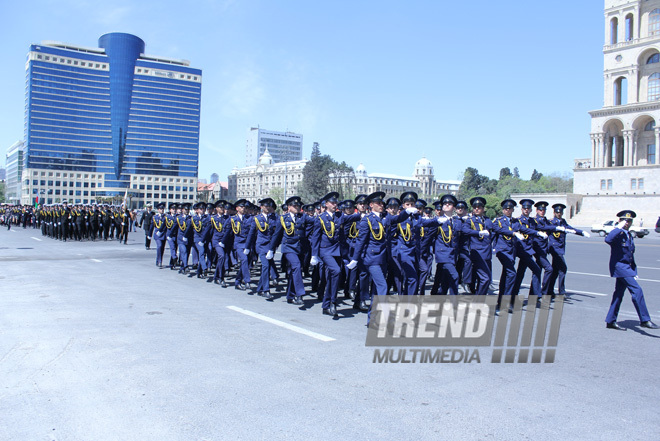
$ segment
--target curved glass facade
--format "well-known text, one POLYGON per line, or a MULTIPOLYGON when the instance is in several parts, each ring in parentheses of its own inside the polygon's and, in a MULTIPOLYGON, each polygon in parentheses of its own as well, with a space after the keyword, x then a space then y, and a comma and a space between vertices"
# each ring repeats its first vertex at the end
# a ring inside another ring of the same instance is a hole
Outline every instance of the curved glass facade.
POLYGON ((188 62, 144 55, 145 42, 132 34, 110 33, 99 37, 99 48, 86 48, 57 43, 47 43, 31 46, 26 67, 26 111, 25 134, 26 166, 28 170, 53 170, 103 174, 103 197, 126 189, 132 189, 131 182, 135 175, 185 177, 197 179, 201 93, 201 70, 189 67, 188 62))

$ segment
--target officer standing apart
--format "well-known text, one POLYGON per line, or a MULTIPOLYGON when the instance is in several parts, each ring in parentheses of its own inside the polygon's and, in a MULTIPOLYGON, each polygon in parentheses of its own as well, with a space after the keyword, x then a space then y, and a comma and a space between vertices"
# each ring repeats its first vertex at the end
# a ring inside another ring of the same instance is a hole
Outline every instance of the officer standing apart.
POLYGON ((633 210, 624 210, 616 214, 620 221, 610 233, 606 236, 605 241, 611 248, 609 267, 611 276, 617 278, 610 308, 606 320, 606 328, 626 331, 616 321, 625 290, 630 290, 633 304, 639 316, 641 328, 657 329, 660 327, 652 322, 646 305, 642 289, 637 280, 637 268, 634 258, 635 247, 633 237, 629 230, 636 215, 633 210))

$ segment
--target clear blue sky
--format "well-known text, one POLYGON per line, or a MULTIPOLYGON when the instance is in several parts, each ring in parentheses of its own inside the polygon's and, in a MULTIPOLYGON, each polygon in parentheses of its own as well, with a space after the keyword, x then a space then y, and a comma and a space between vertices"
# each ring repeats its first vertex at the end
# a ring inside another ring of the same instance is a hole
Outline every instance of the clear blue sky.
POLYGON ((233 166, 243 167, 246 135, 251 126, 283 131, 288 130, 304 134, 304 153, 307 158, 315 141, 320 143, 321 152, 355 167, 364 162, 368 172, 383 172, 411 176, 415 162, 424 155, 433 162, 437 178, 456 179, 468 165, 495 179, 502 167, 519 167, 522 178, 529 178, 534 167, 544 173, 570 173, 574 158, 590 156, 590 120, 587 111, 602 107, 603 2, 565 0, 496 2, 481 0, 466 2, 420 1, 354 1, 224 0, 153 1, 39 0, 3 3, 1 60, 2 106, 0 110, 1 152, 23 136, 25 63, 28 46, 48 39, 97 48, 98 37, 107 32, 129 32, 146 41, 146 54, 191 60, 191 66, 203 69, 199 177, 207 179, 215 171, 224 182, 233 166))

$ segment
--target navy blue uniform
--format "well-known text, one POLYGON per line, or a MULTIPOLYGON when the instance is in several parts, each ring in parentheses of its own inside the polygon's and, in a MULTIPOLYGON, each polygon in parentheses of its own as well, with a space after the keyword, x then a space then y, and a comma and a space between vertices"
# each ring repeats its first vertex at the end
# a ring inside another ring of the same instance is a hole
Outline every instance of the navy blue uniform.
POLYGON ((612 323, 616 321, 623 297, 626 289, 630 291, 632 297, 632 301, 641 322, 651 321, 649 312, 646 305, 642 289, 636 280, 637 272, 637 267, 634 258, 635 246, 632 234, 623 229, 615 228, 605 237, 605 242, 609 244, 611 249, 609 268, 611 277, 616 277, 616 282, 615 287, 610 308, 606 318, 606 323, 612 323))

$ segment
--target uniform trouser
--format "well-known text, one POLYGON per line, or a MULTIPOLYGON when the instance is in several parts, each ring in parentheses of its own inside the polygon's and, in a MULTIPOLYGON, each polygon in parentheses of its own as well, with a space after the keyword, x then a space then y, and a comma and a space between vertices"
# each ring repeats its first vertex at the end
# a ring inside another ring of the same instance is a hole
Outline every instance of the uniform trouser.
POLYGON ((615 287, 610 308, 606 318, 606 323, 611 323, 616 321, 625 290, 627 289, 631 292, 632 301, 641 322, 650 321, 651 319, 645 301, 642 289, 634 277, 617 277, 615 287))
POLYGON ((448 294, 453 295, 458 295, 458 289, 459 275, 454 263, 436 263, 436 269, 434 285, 431 292, 432 296, 438 294, 438 287, 441 288, 439 294, 444 295, 448 294))
POLYGON ((542 294, 548 294, 548 285, 550 278, 552 274, 553 268, 547 257, 547 253, 544 254, 541 250, 541 252, 536 252, 535 256, 535 260, 537 264, 543 271, 541 289, 542 294))
POLYGON ((119 242, 123 242, 126 243, 127 241, 128 234, 129 230, 128 225, 123 225, 119 227, 120 229, 119 238, 119 242))
POLYGON ((390 254, 386 267, 387 271, 387 278, 386 278, 388 289, 388 293, 391 288, 396 294, 403 294, 403 279, 401 263, 398 253, 390 254))
POLYGON ((175 237, 168 236, 167 238, 167 242, 170 250, 170 254, 171 260, 175 265, 175 263, 177 259, 177 242, 175 237))
POLYGON ((266 253, 260 253, 259 257, 261 264, 261 270, 260 277, 257 289, 257 292, 270 292, 270 279, 272 278, 276 279, 278 275, 273 259, 266 259, 266 253))
POLYGON ((429 253, 427 256, 421 256, 419 260, 418 293, 421 295, 425 295, 425 289, 426 283, 430 274, 433 262, 433 255, 429 253))
POLYGON ((154 230, 145 230, 145 246, 146 248, 150 248, 151 242, 151 237, 153 233, 154 230))
POLYGON ((336 304, 337 294, 339 287, 339 279, 341 272, 341 268, 340 264, 341 258, 340 256, 321 256, 326 276, 326 290, 323 298, 322 309, 328 309, 331 304, 336 304))
POLYGON ((189 243, 190 239, 185 238, 178 242, 179 254, 179 258, 181 262, 181 269, 185 269, 188 265, 189 254, 190 252, 190 247, 189 243))
POLYGON ((352 270, 347 268, 346 265, 350 263, 350 259, 346 258, 344 260, 344 272, 345 274, 344 293, 348 295, 350 291, 357 291, 357 280, 358 270, 354 268, 352 270))
POLYGON ((199 242, 195 242, 192 246, 193 264, 197 261, 198 265, 197 273, 199 274, 207 269, 207 263, 205 257, 206 248, 204 242, 199 242))
POLYGON ((472 266, 472 262, 470 258, 470 254, 468 250, 459 250, 458 258, 457 263, 457 270, 459 273, 459 283, 471 285, 473 277, 472 274, 473 270, 472 266))
POLYGON ((305 292, 302 274, 302 266, 300 256, 295 253, 283 253, 287 261, 287 272, 288 278, 287 295, 287 299, 292 299, 295 297, 299 297, 304 296, 305 292))
POLYGON ((536 295, 540 298, 543 293, 541 290, 541 268, 535 261, 532 256, 525 252, 521 252, 518 257, 519 259, 515 281, 512 293, 512 296, 517 296, 519 292, 527 267, 532 271, 532 277, 529 296, 536 295))
POLYGON ((160 237, 155 237, 156 247, 156 263, 158 266, 162 266, 162 259, 164 254, 165 248, 165 238, 163 237, 163 233, 161 233, 160 237))
POLYGON ((324 297, 328 281, 327 276, 325 265, 321 258, 318 263, 313 269, 312 278, 316 274, 318 281, 315 287, 312 281, 312 288, 316 293, 318 298, 321 299, 324 297))
POLYGON ((367 266, 364 265, 360 259, 357 266, 353 271, 357 272, 356 273, 357 283, 357 290, 356 294, 355 303, 358 304, 362 301, 366 301, 371 299, 371 294, 370 290, 371 284, 371 279, 370 272, 367 266))
POLYGON ((109 236, 110 227, 110 223, 104 223, 103 226, 103 236, 104 240, 108 240, 109 236))
POLYGON ((516 278, 515 257, 512 253, 506 253, 500 250, 496 255, 502 266, 502 270, 499 283, 499 290, 497 306, 499 309, 501 301, 503 295, 510 296, 513 301, 512 293, 516 278))
POLYGON ((554 288, 556 282, 558 286, 558 294, 565 295, 566 291, 565 286, 565 278, 567 270, 567 265, 564 256, 559 254, 551 248, 552 261, 552 265, 553 269, 552 274, 548 283, 548 286, 546 294, 554 294, 554 288))
MULTIPOLYGON (((375 287, 375 295, 387 295, 387 285, 384 273, 386 266, 385 264, 381 265, 371 265, 366 267, 373 283, 375 287)), ((368 323, 369 323, 371 312, 371 304, 368 313, 368 323)))
POLYGON ((492 279, 492 263, 491 259, 486 259, 476 250, 471 250, 471 260, 474 271, 473 280, 475 283, 475 295, 488 295, 488 289, 492 279))
POLYGON ((225 275, 225 271, 226 253, 224 248, 216 244, 214 247, 217 256, 216 267, 214 276, 214 280, 223 280, 225 275))
POLYGON ((249 283, 251 282, 249 266, 249 260, 248 256, 244 254, 244 248, 240 247, 235 249, 239 262, 239 268, 236 275, 235 284, 237 286, 242 283, 249 283))

